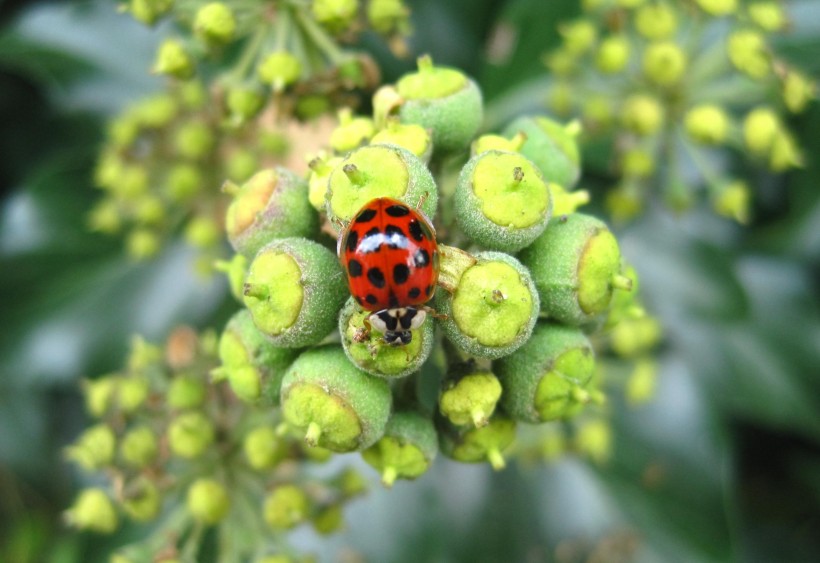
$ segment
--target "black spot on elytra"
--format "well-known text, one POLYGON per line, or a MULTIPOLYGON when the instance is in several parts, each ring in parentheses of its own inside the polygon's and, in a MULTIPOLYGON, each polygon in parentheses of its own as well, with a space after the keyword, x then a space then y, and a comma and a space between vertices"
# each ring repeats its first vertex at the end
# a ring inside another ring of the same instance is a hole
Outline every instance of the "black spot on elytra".
POLYGON ((358 214, 355 219, 355 223, 366 223, 372 220, 377 214, 376 210, 372 209, 365 209, 358 214))
POLYGON ((346 243, 346 247, 349 252, 353 252, 355 249, 358 242, 358 231, 352 230, 348 232, 348 237, 346 243))
POLYGON ((365 298, 366 302, 372 305, 375 305, 378 301, 375 295, 371 294, 367 294, 365 298))
POLYGON ((358 296, 354 296, 355 301, 360 305, 362 305, 362 299, 358 296))
POLYGON ((428 285, 425 289, 425 293, 427 297, 430 297, 432 293, 433 289, 433 285, 428 285))
POLYGON ((363 271, 362 264, 358 260, 354 259, 350 259, 348 263, 348 272, 350 277, 358 277, 362 275, 363 271))
POLYGON ((386 214, 393 217, 402 217, 408 215, 410 212, 406 206, 402 205, 395 204, 390 206, 385 209, 386 214))
POLYGON ((414 260, 414 264, 417 268, 421 268, 425 267, 429 264, 430 260, 430 256, 428 252, 424 249, 418 249, 415 254, 413 260, 414 260))
POLYGON ((410 298, 414 299, 420 296, 421 292, 421 291, 418 287, 414 287, 409 290, 408 295, 410 298))
POLYGON ((408 247, 408 240, 404 232, 400 227, 393 225, 387 225, 385 228, 385 238, 390 249, 403 249, 408 247))
POLYGON ((377 288, 382 289, 385 285, 386 281, 383 272, 377 267, 372 267, 367 272, 367 277, 371 284, 377 288))
POLYGON ((406 282, 409 277, 410 273, 409 267, 405 263, 401 263, 395 265, 393 269, 393 279, 396 284, 402 284, 406 282))
POLYGON ((425 237, 424 232, 421 225, 419 221, 414 219, 409 224, 409 231, 412 238, 418 242, 422 241, 425 237))

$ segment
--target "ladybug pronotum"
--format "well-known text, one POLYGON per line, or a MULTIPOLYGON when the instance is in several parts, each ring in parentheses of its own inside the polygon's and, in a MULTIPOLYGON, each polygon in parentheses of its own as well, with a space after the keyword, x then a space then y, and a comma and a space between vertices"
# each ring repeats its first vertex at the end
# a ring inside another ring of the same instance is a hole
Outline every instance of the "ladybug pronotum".
POLYGON ((434 295, 439 273, 439 258, 434 229, 430 222, 420 211, 413 209, 401 201, 389 198, 379 198, 370 201, 356 213, 339 238, 337 251, 346 273, 351 294, 362 308, 372 313, 365 322, 383 334, 386 344, 397 346, 408 344, 412 339, 411 331, 421 326, 426 317, 427 308, 421 306, 434 295))

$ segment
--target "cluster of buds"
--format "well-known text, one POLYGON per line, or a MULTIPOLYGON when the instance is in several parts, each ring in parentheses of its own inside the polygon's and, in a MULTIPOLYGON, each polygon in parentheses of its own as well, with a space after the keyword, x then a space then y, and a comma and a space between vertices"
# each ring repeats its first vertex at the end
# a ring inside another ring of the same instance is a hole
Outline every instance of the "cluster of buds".
MULTIPOLYGON (((341 526, 344 505, 365 491, 365 482, 355 470, 347 469, 320 478, 311 475, 311 466, 329 460, 330 452, 306 446, 283 431, 281 410, 272 407, 277 397, 252 407, 239 401, 225 386, 211 384, 212 374, 218 374, 219 341, 215 333, 198 334, 188 327, 174 330, 163 348, 135 339, 125 370, 84 382, 87 411, 96 421, 66 449, 66 457, 88 472, 102 473, 105 479, 80 491, 73 505, 66 512, 66 521, 77 529, 103 533, 114 533, 124 519, 145 527, 147 535, 138 542, 119 549, 111 558, 112 563, 198 561, 206 555, 201 551, 203 538, 210 527, 219 527, 221 561, 292 562, 310 560, 295 554, 287 539, 287 531, 307 521, 321 534, 332 533, 341 526)), ((283 348, 265 357, 272 370, 292 362, 297 352, 283 348)), ((223 337, 222 348, 230 346, 223 337)))
POLYGON ((641 212, 652 191, 659 190, 670 208, 684 211, 695 202, 697 193, 705 193, 715 212, 743 223, 750 219, 751 191, 745 179, 733 177, 723 164, 731 151, 745 153, 751 162, 777 173, 801 166, 802 154, 786 123, 790 115, 801 113, 816 95, 816 86, 808 76, 776 56, 771 45, 773 36, 789 26, 783 3, 776 0, 755 0, 744 4, 731 0, 707 0, 662 2, 587 0, 582 18, 560 24, 561 44, 543 57, 554 77, 547 103, 557 115, 581 117, 585 126, 586 140, 600 148, 602 140, 611 143, 611 166, 618 178, 616 186, 608 193, 606 204, 615 220, 628 220, 641 212))

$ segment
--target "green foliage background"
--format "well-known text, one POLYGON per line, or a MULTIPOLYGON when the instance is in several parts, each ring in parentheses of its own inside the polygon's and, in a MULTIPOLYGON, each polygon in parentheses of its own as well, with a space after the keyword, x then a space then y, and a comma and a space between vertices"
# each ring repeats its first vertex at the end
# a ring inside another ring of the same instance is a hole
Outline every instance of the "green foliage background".
MULTIPOLYGON (((485 466, 464 467, 442 461, 418 482, 375 491, 346 511, 347 531, 320 544, 311 532, 298 532, 295 542, 332 560, 343 549, 353 549, 373 561, 807 561, 820 559, 820 275, 820 104, 815 103, 793 126, 808 157, 806 168, 787 176, 767 178, 750 227, 737 227, 701 208, 677 218, 660 205, 621 232, 625 256, 637 267, 649 307, 661 318, 667 333, 656 400, 639 408, 616 405, 614 458, 605 466, 593 466, 569 456, 552 465, 515 466, 497 475, 485 466)), ((0 320, 0 561, 101 561, 111 546, 126 542, 133 529, 108 539, 69 533, 58 518, 82 479, 61 459, 60 450, 84 425, 78 380, 119 367, 132 333, 159 340, 177 323, 220 327, 231 308, 222 281, 203 281, 192 273, 193 252, 180 245, 169 247, 156 261, 135 265, 123 255, 119 241, 86 232, 83 216, 97 196, 90 179, 105 119, 127 103, 162 86, 146 72, 163 29, 151 31, 115 11, 114 3, 76 1, 59 3, 3 3, 0 12, 0 320)), ((418 0, 411 3, 416 31, 411 44, 416 52, 430 52, 438 62, 461 67, 479 81, 488 102, 490 123, 538 106, 546 74, 538 56, 556 42, 555 23, 579 12, 571 0, 418 0), (500 22, 518 32, 518 42, 504 64, 486 63, 486 43, 500 22)), ((777 46, 780 52, 816 78, 820 73, 820 2, 791 2, 795 29, 777 46)), ((411 61, 395 61, 378 42, 365 36, 364 43, 379 59, 389 82, 411 66, 411 61)), ((599 195, 607 182, 606 172, 587 167, 583 186, 599 195)))

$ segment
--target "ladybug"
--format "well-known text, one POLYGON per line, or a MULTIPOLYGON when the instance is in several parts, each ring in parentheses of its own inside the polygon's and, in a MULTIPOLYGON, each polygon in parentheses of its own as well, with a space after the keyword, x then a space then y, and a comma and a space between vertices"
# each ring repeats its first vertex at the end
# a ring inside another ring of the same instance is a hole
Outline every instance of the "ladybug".
POLYGON ((383 334, 385 343, 395 346, 407 345, 412 339, 411 331, 421 326, 428 310, 423 304, 430 300, 434 294, 439 273, 439 257, 434 229, 429 220, 417 209, 413 209, 401 201, 390 198, 377 198, 368 202, 356 213, 339 238, 337 252, 346 273, 351 294, 362 308, 373 313, 364 321, 367 328, 371 326, 383 334))

